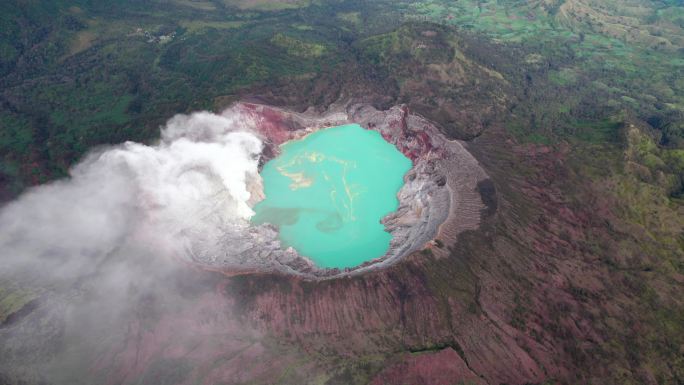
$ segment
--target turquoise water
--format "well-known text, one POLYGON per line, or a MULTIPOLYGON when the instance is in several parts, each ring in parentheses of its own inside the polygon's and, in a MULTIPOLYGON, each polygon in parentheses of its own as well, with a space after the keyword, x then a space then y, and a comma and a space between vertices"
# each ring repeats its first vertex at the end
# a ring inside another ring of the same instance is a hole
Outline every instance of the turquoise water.
POLYGON ((254 209, 256 213, 252 220, 256 224, 271 223, 279 227, 281 241, 284 247, 291 246, 301 254, 311 259, 318 267, 333 268, 352 267, 384 255, 388 248, 391 237, 380 222, 383 217, 398 208, 397 193, 403 184, 403 176, 412 166, 411 161, 374 131, 366 130, 355 124, 330 128, 312 133, 301 140, 289 142, 281 147, 281 155, 265 164, 261 173, 264 183, 265 199, 257 204, 254 209))

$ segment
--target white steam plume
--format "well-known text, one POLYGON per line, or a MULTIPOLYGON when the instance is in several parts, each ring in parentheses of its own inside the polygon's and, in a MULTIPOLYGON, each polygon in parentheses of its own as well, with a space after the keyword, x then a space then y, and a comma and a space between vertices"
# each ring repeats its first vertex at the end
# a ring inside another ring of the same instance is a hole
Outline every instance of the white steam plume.
POLYGON ((247 202, 253 197, 249 186, 258 185, 258 160, 263 144, 250 130, 252 123, 238 113, 230 110, 220 115, 205 112, 175 116, 163 127, 160 144, 150 146, 129 142, 116 147, 101 149, 90 154, 70 171, 70 178, 32 189, 0 210, 0 271, 17 272, 40 269, 50 278, 72 279, 94 271, 102 260, 114 254, 125 245, 141 245, 162 255, 187 256, 198 250, 208 251, 217 246, 220 239, 241 239, 240 235, 248 226, 248 219, 253 213, 247 202))

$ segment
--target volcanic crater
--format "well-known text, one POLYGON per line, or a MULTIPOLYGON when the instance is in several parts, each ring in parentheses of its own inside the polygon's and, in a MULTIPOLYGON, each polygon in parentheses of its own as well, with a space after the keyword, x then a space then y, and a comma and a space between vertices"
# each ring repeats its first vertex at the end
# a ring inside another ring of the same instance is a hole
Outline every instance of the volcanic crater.
MULTIPOLYGON (((220 271, 228 276, 256 273, 275 273, 293 275, 312 280, 328 279, 354 275, 388 266, 417 251, 441 257, 449 255, 446 245, 453 245, 461 232, 479 228, 481 213, 486 207, 478 190, 478 185, 489 177, 461 141, 448 140, 433 123, 418 115, 410 112, 407 106, 401 105, 381 111, 368 104, 356 103, 333 104, 326 112, 318 113, 310 109, 301 113, 261 104, 240 102, 231 107, 248 120, 265 143, 260 162, 261 166, 278 155, 283 143, 301 138, 320 129, 354 123, 366 129, 374 130, 411 160, 413 165, 404 177, 404 184, 397 195, 399 203, 397 210, 384 217, 382 222, 392 237, 389 248, 383 256, 350 268, 321 268, 292 248, 283 248, 278 238, 278 228, 269 224, 248 226, 246 238, 240 240, 240 249, 219 254, 192 252, 193 261, 205 268, 220 271)), ((249 202, 252 206, 264 198, 261 177, 249 181, 248 188, 252 196, 249 202)))

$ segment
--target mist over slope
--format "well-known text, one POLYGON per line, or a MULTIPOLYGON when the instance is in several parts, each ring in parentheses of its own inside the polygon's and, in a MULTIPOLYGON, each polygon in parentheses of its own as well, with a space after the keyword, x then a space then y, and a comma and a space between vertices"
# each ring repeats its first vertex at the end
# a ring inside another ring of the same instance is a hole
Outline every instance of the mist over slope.
POLYGON ((0 349, 0 374, 17 374, 35 382, 47 377, 58 383, 82 379, 87 370, 76 366, 87 357, 110 346, 142 303, 151 308, 150 299, 183 308, 188 288, 178 289, 177 275, 188 269, 186 262, 197 252, 211 253, 220 247, 223 254, 236 249, 234 244, 249 225, 248 219, 253 213, 247 202, 251 196, 247 185, 258 180, 258 162, 263 142, 249 130, 253 122, 238 112, 228 110, 221 115, 205 112, 174 116, 162 129, 159 144, 149 146, 129 141, 119 146, 99 148, 88 155, 71 170, 69 178, 31 189, 0 209, 0 252, 2 256, 1 277, 17 284, 41 299, 29 305, 37 309, 17 328, 11 328, 13 320, 5 320, 0 331, 5 342, 0 349), (39 347, 51 338, 58 354, 54 356, 39 347))

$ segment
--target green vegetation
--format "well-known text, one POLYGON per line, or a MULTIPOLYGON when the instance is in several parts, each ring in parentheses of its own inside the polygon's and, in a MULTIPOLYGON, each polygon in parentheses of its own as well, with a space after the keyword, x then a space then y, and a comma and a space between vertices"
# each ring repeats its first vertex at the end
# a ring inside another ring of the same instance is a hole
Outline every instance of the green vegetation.
POLYGON ((201 32, 207 29, 229 29, 240 28, 246 23, 242 21, 213 21, 191 20, 181 20, 180 24, 187 32, 192 33, 201 32))
POLYGON ((13 287, 6 282, 3 282, 3 285, 0 285, 0 326, 7 320, 7 317, 19 311, 37 297, 35 294, 29 291, 13 287))
POLYGON ((236 7, 243 10, 275 11, 280 10, 296 9, 309 6, 311 0, 280 0, 276 1, 270 0, 223 0, 223 3, 228 6, 236 7))
POLYGON ((309 43, 290 37, 281 33, 277 33, 271 40, 272 43, 286 50, 289 55, 305 58, 316 58, 322 56, 325 52, 325 46, 321 44, 309 43))
MULTIPOLYGON (((433 21, 486 35, 505 45, 515 47, 529 53, 526 59, 526 71, 534 83, 534 93, 552 97, 537 109, 566 115, 566 111, 577 108, 573 104, 586 101, 589 96, 604 110, 627 108, 637 111, 644 118, 659 117, 661 126, 681 120, 684 113, 684 85, 682 81, 684 36, 681 20, 682 8, 665 1, 647 3, 629 0, 593 1, 560 0, 523 2, 507 1, 457 1, 428 0, 401 4, 406 19, 433 21), (558 107, 549 105, 558 96, 558 107), (555 90, 562 86, 560 93, 555 90)), ((538 121, 546 118, 536 113, 534 131, 555 129, 556 121, 538 121)))
POLYGON ((513 101, 506 124, 519 140, 548 144, 568 136, 598 142, 612 135, 601 122, 627 108, 663 132, 661 146, 682 148, 684 105, 682 8, 666 1, 643 4, 633 0, 587 1, 461 1, 429 0, 416 2, 306 1, 227 0, 121 1, 115 3, 79 0, 41 1, 27 3, 4 2, 0 14, 0 113, 5 137, 11 132, 14 139, 1 141, 3 196, 11 196, 26 186, 60 175, 93 144, 155 139, 158 124, 174 113, 213 107, 215 102, 273 82, 296 81, 309 88, 327 73, 344 73, 361 69, 398 101, 411 103, 416 110, 452 128, 454 133, 471 138, 513 101), (493 112, 482 121, 470 122, 485 109, 493 112), (439 24, 424 28, 419 24, 427 21, 439 24), (467 113, 454 110, 465 104, 467 113), (407 21, 419 22, 400 28, 407 21))
MULTIPOLYGON (((147 141, 156 139, 160 123, 175 113, 212 107, 216 99, 232 95, 245 87, 268 83, 278 79, 301 76, 317 71, 320 66, 337 59, 329 55, 330 37, 325 34, 310 35, 313 28, 293 28, 289 25, 304 25, 302 18, 289 10, 253 12, 269 2, 174 1, 118 2, 110 7, 102 1, 38 1, 26 6, 11 2, 0 5, 0 89, 1 136, 0 141, 0 196, 10 197, 30 185, 65 175, 69 167, 91 146, 128 140, 147 141), (234 7, 251 9, 242 12, 234 7)), ((281 2, 280 8, 292 8, 309 2, 281 2)))
POLYGON ((341 12, 337 14, 337 18, 352 25, 352 26, 357 27, 361 25, 362 21, 361 17, 360 12, 341 12))

